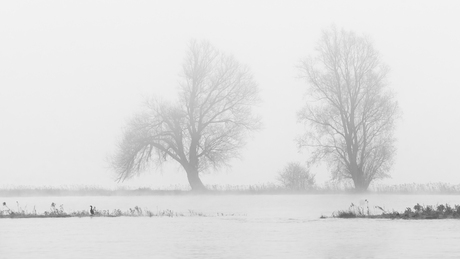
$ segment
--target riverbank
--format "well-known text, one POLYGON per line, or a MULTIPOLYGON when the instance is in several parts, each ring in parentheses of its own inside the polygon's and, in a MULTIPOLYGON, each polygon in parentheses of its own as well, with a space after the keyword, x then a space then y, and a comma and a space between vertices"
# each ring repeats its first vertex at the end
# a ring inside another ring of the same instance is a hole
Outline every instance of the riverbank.
MULTIPOLYGON (((374 208, 369 208, 369 205, 363 206, 356 206, 352 203, 347 210, 340 210, 333 213, 332 217, 337 218, 360 218, 383 219, 460 219, 460 205, 456 204, 452 206, 448 204, 426 205, 421 205, 418 203, 412 208, 408 207, 402 212, 397 211, 393 210, 392 211, 388 211, 378 206, 373 207, 380 210, 382 214, 374 214, 370 211, 374 208)), ((325 216, 321 216, 321 218, 326 218, 325 216)))
POLYGON ((4 201, 0 213, 0 218, 13 218, 17 219, 22 218, 58 218, 81 217, 158 217, 173 217, 196 216, 202 217, 215 216, 233 216, 234 214, 217 213, 212 215, 194 211, 189 209, 187 213, 178 212, 168 209, 154 211, 136 206, 127 210, 116 209, 108 210, 109 209, 99 210, 91 206, 91 210, 83 210, 68 212, 64 211, 64 205, 57 206, 54 202, 51 204, 50 209, 42 213, 38 213, 35 207, 30 211, 20 206, 19 203, 16 204, 17 208, 11 209, 4 201))

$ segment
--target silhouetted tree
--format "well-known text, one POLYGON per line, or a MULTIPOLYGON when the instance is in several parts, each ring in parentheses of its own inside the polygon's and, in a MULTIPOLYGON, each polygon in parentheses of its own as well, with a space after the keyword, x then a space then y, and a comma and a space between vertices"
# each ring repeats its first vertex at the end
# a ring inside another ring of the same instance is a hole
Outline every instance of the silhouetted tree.
POLYGON ((173 104, 152 99, 148 101, 143 112, 136 115, 128 124, 118 150, 112 162, 120 182, 146 169, 147 165, 153 162, 159 165, 169 159, 178 162, 185 170, 192 190, 201 190, 206 189, 199 177, 200 173, 212 166, 217 167, 224 164, 230 159, 238 155, 238 149, 244 145, 247 133, 259 127, 259 119, 252 114, 252 108, 258 101, 258 89, 248 68, 239 64, 233 57, 221 53, 206 42, 199 43, 192 41, 183 64, 183 69, 178 102, 173 104))
POLYGON ((377 52, 368 38, 359 36, 352 32, 333 28, 324 31, 317 47, 315 56, 304 60, 300 67, 303 77, 309 82, 309 88, 307 104, 298 114, 299 120, 305 123, 312 128, 299 139, 300 147, 312 147, 312 157, 310 162, 326 161, 332 170, 333 177, 337 179, 352 179, 356 190, 366 190, 373 180, 387 177, 395 154, 395 140, 393 136, 395 124, 395 120, 399 117, 399 108, 394 96, 387 86, 387 80, 388 68, 382 62, 377 52))
POLYGON ((296 190, 308 190, 314 188, 315 182, 315 176, 311 174, 307 168, 298 163, 291 162, 279 173, 278 180, 284 187, 289 189, 296 190))

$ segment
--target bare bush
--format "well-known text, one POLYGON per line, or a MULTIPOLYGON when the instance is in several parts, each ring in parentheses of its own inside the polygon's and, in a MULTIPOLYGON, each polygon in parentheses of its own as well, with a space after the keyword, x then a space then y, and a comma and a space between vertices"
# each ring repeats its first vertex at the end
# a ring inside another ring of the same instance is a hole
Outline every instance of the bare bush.
POLYGON ((303 166, 299 163, 291 162, 279 173, 278 180, 285 188, 295 190, 310 190, 314 188, 315 184, 315 176, 311 174, 307 168, 303 166))

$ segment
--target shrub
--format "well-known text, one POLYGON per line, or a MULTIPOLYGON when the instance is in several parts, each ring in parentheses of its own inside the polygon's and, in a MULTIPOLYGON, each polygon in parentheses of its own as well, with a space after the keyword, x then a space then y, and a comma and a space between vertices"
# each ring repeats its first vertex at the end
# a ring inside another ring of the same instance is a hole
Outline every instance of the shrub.
POLYGON ((295 190, 310 190, 314 188, 315 182, 315 176, 311 174, 307 168, 295 162, 291 162, 279 173, 278 180, 285 188, 295 190))

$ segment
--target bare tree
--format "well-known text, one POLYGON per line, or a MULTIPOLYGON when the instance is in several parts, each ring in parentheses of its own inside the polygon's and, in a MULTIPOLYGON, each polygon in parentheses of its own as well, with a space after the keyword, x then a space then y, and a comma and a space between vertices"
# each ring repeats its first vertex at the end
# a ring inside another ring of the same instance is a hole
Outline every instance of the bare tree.
POLYGON ((395 124, 395 120, 399 117, 399 108, 394 96, 387 86, 387 76, 389 69, 382 62, 371 41, 366 37, 359 36, 352 32, 333 28, 324 31, 316 49, 316 56, 304 60, 300 66, 302 75, 309 83, 308 99, 306 107, 298 113, 299 120, 311 127, 309 132, 299 138, 300 147, 310 147, 312 151, 311 162, 326 161, 331 169, 335 179, 352 179, 356 190, 366 190, 373 180, 387 177, 395 154, 395 140, 393 136, 395 124))
POLYGON ((212 47, 209 43, 192 41, 183 64, 182 79, 180 85, 178 102, 174 104, 167 103, 152 99, 147 102, 145 109, 142 113, 136 115, 129 123, 124 133, 124 137, 113 160, 113 165, 120 181, 127 179, 146 169, 147 165, 153 162, 159 165, 169 159, 178 162, 185 170, 192 190, 201 190, 205 188, 199 176, 201 172, 212 167, 216 168, 224 164, 231 158, 238 156, 238 149, 244 145, 247 133, 257 129, 260 121, 252 112, 252 107, 258 103, 258 88, 248 68, 239 64, 233 57, 221 53, 212 47))
POLYGON ((314 188, 315 182, 315 176, 309 173, 311 172, 299 163, 291 162, 279 173, 278 180, 284 187, 289 189, 296 190, 308 190, 314 188))

